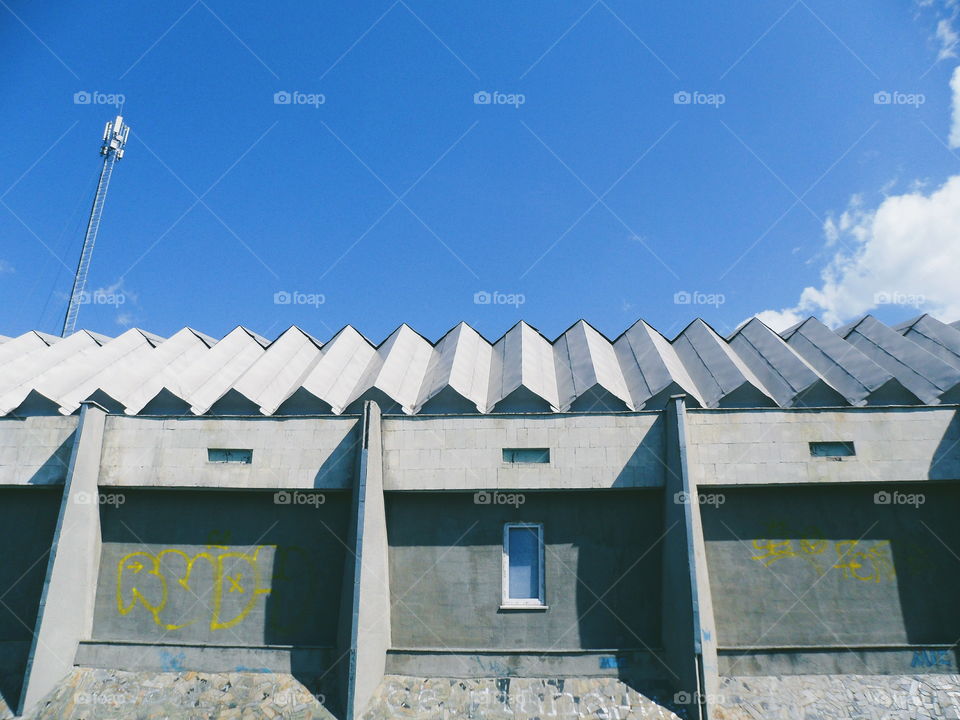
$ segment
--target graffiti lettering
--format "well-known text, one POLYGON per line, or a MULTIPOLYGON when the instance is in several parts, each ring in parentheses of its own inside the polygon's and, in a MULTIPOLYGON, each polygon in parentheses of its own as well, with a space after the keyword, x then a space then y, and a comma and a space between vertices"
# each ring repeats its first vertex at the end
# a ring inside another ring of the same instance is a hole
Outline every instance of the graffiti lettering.
POLYGON ((769 567, 780 561, 791 558, 800 558, 813 568, 816 573, 821 576, 831 569, 841 570, 843 577, 860 581, 878 583, 885 580, 896 580, 896 574, 890 551, 890 540, 863 541, 859 540, 845 540, 833 541, 822 538, 823 533, 816 528, 809 528, 801 533, 809 537, 795 539, 783 536, 802 534, 789 531, 784 522, 769 523, 768 529, 772 535, 779 534, 781 538, 771 539, 767 538, 752 540, 752 547, 758 552, 750 558, 769 567), (837 559, 831 564, 826 551, 832 545, 837 559))
POLYGON ((221 630, 231 628, 242 622, 254 607, 259 597, 270 593, 270 588, 264 585, 258 557, 264 546, 259 546, 252 552, 236 552, 222 546, 210 545, 206 550, 190 555, 183 550, 168 548, 156 553, 137 551, 126 554, 118 561, 116 596, 118 613, 127 616, 139 603, 151 614, 156 625, 168 630, 178 630, 195 623, 197 618, 174 622, 163 618, 172 589, 184 590, 194 595, 199 602, 206 594, 195 591, 190 584, 195 570, 201 562, 211 569, 213 578, 212 603, 209 625, 211 630, 221 630), (224 593, 246 595, 245 602, 228 617, 224 604, 224 593))
POLYGON ((939 666, 946 667, 952 667, 952 661, 949 650, 932 650, 920 650, 914 651, 911 667, 935 667, 939 666))
POLYGON ((845 577, 867 582, 879 583, 883 579, 894 580, 896 575, 892 561, 889 554, 889 541, 876 541, 871 547, 864 549, 860 541, 839 541, 835 543, 835 549, 839 559, 832 567, 836 569, 842 569, 845 577))

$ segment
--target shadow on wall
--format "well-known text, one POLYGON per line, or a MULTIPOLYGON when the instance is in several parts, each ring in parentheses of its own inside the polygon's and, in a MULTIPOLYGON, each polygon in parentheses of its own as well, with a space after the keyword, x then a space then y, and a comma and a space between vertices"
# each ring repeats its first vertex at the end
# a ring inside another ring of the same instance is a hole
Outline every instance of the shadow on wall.
POLYGON ((665 416, 661 412, 647 431, 614 481, 612 487, 634 487, 643 484, 650 485, 651 481, 655 480, 662 485, 665 479, 666 467, 664 463, 665 453, 665 429, 666 423, 665 416))
POLYGON ((954 415, 938 445, 930 464, 928 476, 930 480, 960 481, 960 409, 954 415))
POLYGON ((54 484, 61 486, 65 481, 69 465, 70 458, 76 435, 75 430, 59 445, 53 453, 34 473, 28 480, 29 485, 50 485, 54 484))
MULTIPOLYGON (((657 546, 662 530, 662 492, 658 488, 615 491, 468 493, 387 493, 387 511, 393 647, 442 650, 453 648, 506 651, 633 650, 660 646, 661 556, 657 546), (511 522, 544 523, 546 610, 502 611, 502 569, 504 524, 511 522)), ((609 674, 616 665, 606 657, 592 674, 609 674)), ((489 673, 510 675, 510 667, 490 667, 489 673)), ((629 668, 623 668, 623 681, 636 680, 629 668)), ((575 674, 584 674, 582 664, 575 674)))
POLYGON ((27 658, 36 621, 40 598, 60 505, 61 493, 60 488, 7 488, 0 491, 0 527, 4 529, 1 551, 4 559, 0 566, 0 694, 9 707, 16 708, 19 702, 27 658))
POLYGON ((960 527, 956 520, 960 487, 940 484, 880 484, 830 487, 717 489, 712 497, 724 497, 721 504, 702 504, 702 516, 719 643, 723 647, 885 644, 953 644, 960 633, 960 621, 953 602, 960 592, 957 556, 960 552, 960 527))
POLYGON ((348 432, 325 459, 315 475, 314 488, 335 487, 348 488, 352 486, 353 478, 357 463, 358 448, 361 440, 359 423, 352 430, 348 432))
POLYGON ((310 689, 335 699, 334 672, 316 666, 317 647, 332 661, 340 610, 340 596, 350 503, 348 492, 240 492, 122 490, 123 503, 100 505, 103 543, 94 622, 94 639, 150 643, 256 646, 270 645, 294 646, 293 672, 310 689))

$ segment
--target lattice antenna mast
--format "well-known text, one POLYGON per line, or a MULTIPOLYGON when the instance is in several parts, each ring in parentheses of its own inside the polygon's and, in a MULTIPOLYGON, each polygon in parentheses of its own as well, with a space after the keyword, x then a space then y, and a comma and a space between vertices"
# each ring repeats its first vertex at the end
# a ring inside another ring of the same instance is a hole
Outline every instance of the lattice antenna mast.
POLYGON ((103 157, 103 163, 95 196, 86 230, 82 249, 61 334, 62 338, 74 332, 80 306, 83 302, 86 282, 95 243, 101 220, 109 183, 115 163, 123 157, 125 145, 131 128, 123 123, 123 117, 119 114, 114 121, 106 123, 100 152, 103 157))

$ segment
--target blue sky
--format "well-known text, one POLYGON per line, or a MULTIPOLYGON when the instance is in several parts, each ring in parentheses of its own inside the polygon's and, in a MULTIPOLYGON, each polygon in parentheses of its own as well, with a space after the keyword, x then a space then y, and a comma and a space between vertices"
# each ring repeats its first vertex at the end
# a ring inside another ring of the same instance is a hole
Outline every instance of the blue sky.
POLYGON ((3 2, 0 6, 0 83, 0 334, 60 330, 99 164, 99 136, 121 94, 132 140, 114 175, 88 286, 104 301, 82 307, 79 325, 112 336, 133 325, 165 336, 186 325, 218 337, 240 323, 271 338, 293 323, 324 340, 348 322, 377 343, 403 321, 434 341, 462 319, 494 339, 522 317, 551 338, 582 316, 612 337, 642 316, 671 338, 697 315, 725 334, 755 312, 780 325, 809 312, 836 324, 868 311, 889 322, 930 310, 947 320, 960 319, 960 292, 954 288, 960 253, 948 242, 960 229, 960 162, 950 146, 953 71, 957 44, 954 3, 833 3, 809 0, 722 4, 625 3, 618 0, 456 4, 427 1, 240 4, 209 0, 151 4, 3 2), (501 93, 489 104, 475 102, 477 92, 501 93), (88 105, 73 100, 83 93, 98 93, 88 105), (295 102, 275 103, 277 93, 290 93, 295 102))

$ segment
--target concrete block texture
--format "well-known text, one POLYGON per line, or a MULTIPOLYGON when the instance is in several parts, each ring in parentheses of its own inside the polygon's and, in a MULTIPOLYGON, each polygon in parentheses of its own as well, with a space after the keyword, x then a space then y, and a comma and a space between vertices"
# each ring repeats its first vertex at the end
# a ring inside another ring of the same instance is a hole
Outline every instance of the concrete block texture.
POLYGON ((447 472, 466 469, 468 476, 467 487, 513 487, 569 489, 661 486, 663 482, 663 423, 661 414, 653 412, 588 416, 570 415, 559 416, 547 415, 448 417, 390 417, 383 420, 384 486, 386 490, 439 490, 462 487, 445 481, 447 472), (504 463, 503 448, 549 448, 551 462, 539 464, 504 463))
POLYGON ((347 489, 351 487, 358 449, 357 419, 353 417, 326 418, 320 421, 301 418, 178 418, 109 416, 105 432, 101 484, 109 486, 199 486, 233 488, 299 488, 347 489), (252 450, 251 464, 208 462, 209 448, 252 450))
POLYGON ((688 410, 688 443, 698 451, 691 456, 690 473, 698 484, 767 484, 813 482, 893 482, 960 479, 960 420, 954 407, 900 408, 862 408, 799 410, 688 410), (810 442, 854 442, 856 456, 841 458, 811 457, 810 442))
POLYGON ((65 478, 78 422, 78 416, 35 416, 21 417, 7 416, 0 419, 0 485, 27 485, 62 484, 65 478))

